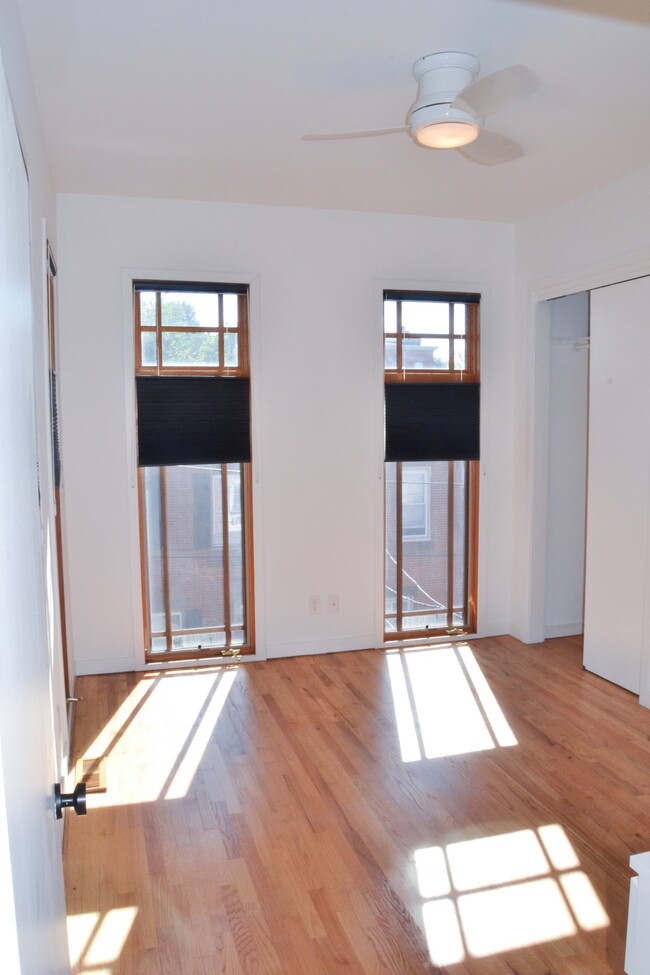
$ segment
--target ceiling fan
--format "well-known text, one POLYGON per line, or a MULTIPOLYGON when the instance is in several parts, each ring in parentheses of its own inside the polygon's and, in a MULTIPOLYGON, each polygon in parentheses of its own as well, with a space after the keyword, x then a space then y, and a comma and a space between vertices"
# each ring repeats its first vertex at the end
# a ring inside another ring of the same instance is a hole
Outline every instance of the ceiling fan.
POLYGON ((537 77, 524 65, 516 64, 477 79, 481 63, 473 55, 460 52, 439 52, 419 58, 413 66, 413 73, 418 83, 417 98, 409 110, 407 126, 342 133, 306 135, 302 139, 309 141, 352 139, 407 132, 419 146, 437 149, 456 149, 472 161, 489 166, 508 162, 523 155, 524 150, 517 142, 498 133, 483 129, 483 119, 520 102, 532 94, 540 86, 537 77))

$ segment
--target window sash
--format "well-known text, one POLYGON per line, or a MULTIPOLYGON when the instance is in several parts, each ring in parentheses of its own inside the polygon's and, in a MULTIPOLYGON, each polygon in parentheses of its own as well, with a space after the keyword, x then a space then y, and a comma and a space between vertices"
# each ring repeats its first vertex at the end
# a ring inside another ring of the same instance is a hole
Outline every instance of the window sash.
MULTIPOLYGON (((251 473, 249 464, 238 464, 242 519, 241 529, 235 531, 230 527, 228 497, 232 477, 228 476, 228 465, 223 464, 217 477, 212 476, 213 466, 204 468, 209 479, 210 503, 207 528, 209 548, 195 555, 202 564, 213 560, 212 549, 219 549, 217 558, 221 560, 221 586, 213 592, 215 604, 222 604, 223 617, 220 622, 209 624, 185 625, 173 589, 169 536, 171 532, 168 471, 164 466, 160 468, 159 511, 152 511, 158 520, 160 546, 154 544, 147 525, 146 478, 152 469, 141 469, 139 478, 143 584, 145 658, 149 663, 166 659, 192 659, 224 653, 240 652, 244 654, 253 652, 252 553, 251 524, 251 473), (241 556, 242 620, 232 618, 232 602, 237 585, 232 574, 233 544, 241 556), (212 497, 215 480, 219 480, 221 536, 217 543, 215 536, 215 505, 212 497), (192 643, 192 636, 199 642, 199 637, 223 634, 223 640, 200 648, 192 643), (152 603, 154 586, 158 588, 162 602, 154 612, 152 603), (152 553, 158 560, 158 579, 151 579, 152 553)), ((187 528, 188 545, 192 533, 187 528)))
POLYGON ((429 550, 436 529, 431 525, 428 538, 413 539, 405 532, 404 517, 405 500, 404 489, 405 478, 413 471, 414 465, 397 462, 386 464, 385 528, 386 532, 384 618, 384 640, 389 641, 470 632, 476 628, 476 582, 478 486, 478 464, 471 462, 448 461, 444 489, 446 497, 443 532, 445 547, 439 551, 429 550), (421 557, 432 567, 429 572, 413 569, 421 557), (463 572, 460 590, 456 561, 462 555, 463 572), (394 567, 392 573, 387 572, 389 561, 394 567), (395 540, 392 552, 388 536, 395 540), (461 464, 464 468, 463 477, 459 480, 461 464), (393 482, 390 467, 396 468, 393 482), (421 553, 420 545, 425 545, 425 552, 421 553), (456 537, 460 531, 460 547, 456 537))
POLYGON ((479 310, 478 295, 428 294, 420 292, 384 291, 384 301, 396 301, 395 329, 384 329, 385 382, 461 382, 478 381, 480 372, 478 337, 479 310), (408 332, 403 325, 403 305, 410 300, 448 305, 448 330, 437 332, 408 332), (448 347, 447 368, 439 367, 432 368, 414 367, 407 353, 413 340, 425 340, 430 343, 446 343, 448 347), (455 326, 455 308, 464 304, 465 312, 462 328, 455 326), (456 360, 456 346, 461 343, 464 347, 464 360, 461 366, 456 360), (389 364, 387 349, 392 341, 395 349, 395 365, 389 364))
POLYGON ((246 286, 236 285, 149 281, 136 281, 134 285, 135 348, 136 374, 156 376, 168 375, 245 376, 249 375, 248 340, 248 290, 246 286), (207 325, 163 324, 162 294, 186 294, 214 294, 218 300, 218 325, 207 325), (204 337, 214 336, 217 344, 217 362, 202 364, 198 363, 164 362, 164 336, 185 336, 198 335, 204 337), (155 297, 155 324, 150 324, 142 322, 142 293, 153 293, 155 297), (225 295, 236 295, 238 304, 237 325, 226 324, 224 313, 224 299, 225 295), (145 362, 143 355, 143 337, 148 335, 155 338, 155 363, 145 362), (227 336, 236 336, 237 364, 226 365, 227 336))

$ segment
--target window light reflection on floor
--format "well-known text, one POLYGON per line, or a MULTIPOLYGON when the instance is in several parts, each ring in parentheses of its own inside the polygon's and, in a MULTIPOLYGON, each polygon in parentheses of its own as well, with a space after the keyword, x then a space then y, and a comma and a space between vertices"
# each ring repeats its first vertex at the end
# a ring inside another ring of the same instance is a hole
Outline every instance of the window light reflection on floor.
POLYGON ((387 663, 392 692, 402 761, 409 762, 475 752, 516 745, 517 741, 468 644, 448 644, 431 647, 387 652, 387 663))
POLYGON ((232 686, 236 677, 236 671, 231 669, 223 674, 208 702, 207 706, 191 736, 187 740, 187 744, 183 750, 181 759, 174 771, 169 785, 165 791, 164 798, 168 799, 181 798, 187 795, 204 753, 232 686))
POLYGON ((609 926, 609 919, 586 873, 578 869, 580 862, 564 829, 558 823, 542 827, 416 850, 414 856, 419 889, 423 900, 423 920, 432 963, 441 967, 461 963, 467 956, 481 958, 577 935, 579 931, 594 931, 609 926))
POLYGON ((73 971, 78 975, 111 975, 112 965, 119 959, 136 918, 138 910, 135 906, 111 909, 102 916, 97 912, 68 916, 68 935, 70 950, 70 960, 73 971), (98 966, 111 966, 105 968, 98 966))
POLYGON ((191 787, 202 758, 237 676, 239 665, 231 664, 194 671, 171 671, 148 675, 139 681, 82 757, 86 759, 106 757, 107 792, 92 794, 92 805, 97 808, 156 801, 161 798, 175 799, 184 797, 191 787), (111 765, 119 771, 111 775, 111 765), (144 726, 148 730, 145 737, 141 731, 144 726))

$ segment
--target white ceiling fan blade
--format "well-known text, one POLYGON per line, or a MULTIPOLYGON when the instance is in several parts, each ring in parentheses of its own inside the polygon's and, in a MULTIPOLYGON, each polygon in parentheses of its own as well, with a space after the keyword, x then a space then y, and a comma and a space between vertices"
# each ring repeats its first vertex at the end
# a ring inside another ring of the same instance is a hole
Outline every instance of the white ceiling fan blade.
POLYGON ((379 129, 342 133, 320 134, 313 134, 301 136, 303 141, 318 141, 339 140, 363 138, 408 132, 409 128, 405 126, 379 129))
POLYGON ((468 111, 476 117, 481 118, 494 114, 520 102, 531 95, 539 86, 539 81, 533 72, 523 65, 516 64, 481 78, 461 91, 452 103, 453 107, 468 111))
POLYGON ((513 140, 497 133, 483 129, 477 139, 473 142, 456 150, 467 158, 482 165, 491 166, 502 164, 521 157, 524 153, 523 148, 513 140))

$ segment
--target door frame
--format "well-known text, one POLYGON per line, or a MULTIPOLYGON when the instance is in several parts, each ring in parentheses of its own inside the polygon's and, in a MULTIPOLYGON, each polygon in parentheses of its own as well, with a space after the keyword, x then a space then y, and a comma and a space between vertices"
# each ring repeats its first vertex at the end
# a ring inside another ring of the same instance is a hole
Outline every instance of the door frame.
POLYGON ((192 271, 175 268, 130 267, 122 269, 122 325, 125 413, 125 447, 127 460, 129 536, 129 568, 131 599, 132 643, 129 657, 121 658, 114 669, 124 670, 126 661, 136 671, 183 668, 191 662, 192 666, 213 666, 220 663, 226 664, 229 658, 208 657, 191 660, 181 659, 147 662, 143 636, 144 608, 140 522, 139 483, 137 456, 137 416, 135 392, 135 360, 133 282, 144 280, 207 283, 220 282, 248 285, 248 350, 251 387, 251 444, 253 460, 251 470, 252 536, 255 540, 255 548, 251 589, 254 594, 252 628, 255 634, 255 653, 241 656, 242 663, 267 659, 263 571, 265 564, 264 552, 263 501, 261 494, 261 419, 256 404, 262 400, 263 377, 261 359, 260 284, 258 273, 248 273, 192 271))
MULTIPOLYGON (((595 289, 650 275, 650 249, 645 249, 573 272, 554 275, 528 286, 526 298, 527 317, 529 322, 528 335, 529 414, 528 447, 530 460, 527 482, 525 542, 526 570, 524 574, 525 590, 521 632, 516 634, 526 643, 543 642, 545 627, 547 509, 548 441, 550 331, 548 300, 595 289)), ((650 708, 650 685, 642 669, 640 702, 650 708)))

